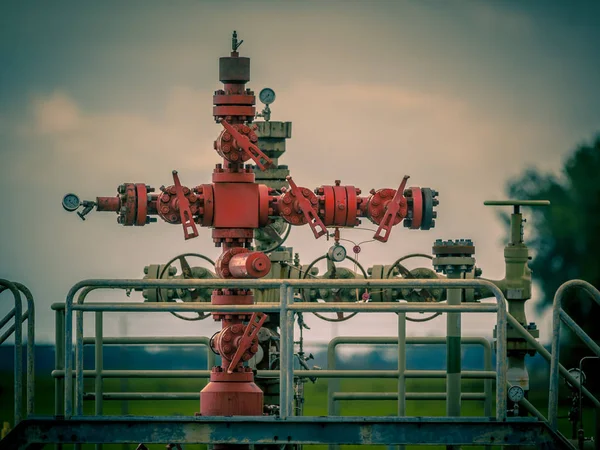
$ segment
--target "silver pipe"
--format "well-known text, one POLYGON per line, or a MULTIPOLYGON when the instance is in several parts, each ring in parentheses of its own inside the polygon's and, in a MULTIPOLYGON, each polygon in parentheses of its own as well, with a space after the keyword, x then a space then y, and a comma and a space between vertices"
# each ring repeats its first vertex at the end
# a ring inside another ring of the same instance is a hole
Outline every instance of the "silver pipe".
POLYGON ((103 383, 102 375, 103 367, 103 312, 95 312, 95 369, 96 373, 95 382, 95 393, 96 397, 95 404, 95 415, 103 415, 103 406, 102 401, 103 383))
MULTIPOLYGON (((397 318, 398 328, 397 345, 398 367, 398 392, 396 393, 397 401, 397 413, 400 418, 406 416, 406 372, 406 313, 400 311, 397 318)), ((404 450, 406 445, 398 445, 397 450, 404 450)))
POLYGON ((289 360, 294 357, 287 353, 288 343, 290 339, 290 325, 287 319, 287 312, 285 308, 289 300, 288 298, 287 285, 282 284, 280 287, 280 302, 281 306, 280 313, 280 356, 279 360, 280 364, 279 380, 280 388, 280 418, 287 418, 290 414, 291 406, 288 402, 288 387, 286 377, 284 376, 290 363, 289 360))
MULTIPOLYGON (((210 376, 210 370, 102 370, 103 378, 206 378, 210 376)), ((296 377, 337 378, 384 378, 397 379, 399 372, 395 370, 294 370, 292 374, 296 377)), ((445 379, 447 374, 445 370, 405 370, 405 378, 426 379, 445 379)), ((466 379, 496 379, 496 371, 462 371, 461 376, 466 379)), ((264 378, 280 378, 280 370, 257 370, 257 376, 264 378)), ((50 373, 54 378, 64 378, 66 370, 55 370, 50 373)), ((96 370, 83 370, 83 378, 95 378, 96 370)), ((72 377, 77 376, 73 372, 72 377)))
MULTIPOLYGON (((580 288, 586 291, 599 306, 600 304, 600 293, 594 286, 587 282, 582 280, 571 280, 562 284, 555 293, 552 312, 553 322, 552 344, 551 353, 549 396, 548 415, 548 421, 551 428, 556 431, 558 426, 558 401, 559 379, 560 332, 560 327, 562 306, 563 298, 567 290, 571 288, 580 288)), ((577 382, 573 386, 580 386, 577 382)))
MULTIPOLYGON (((503 421, 506 416, 506 302, 501 291, 489 281, 476 279, 468 280, 449 280, 445 279, 429 280, 409 279, 347 280, 319 280, 315 279, 295 280, 262 279, 256 280, 224 280, 220 279, 198 280, 125 280, 105 279, 103 280, 84 280, 74 285, 68 293, 65 304, 66 319, 65 336, 65 371, 67 375, 65 382, 65 415, 68 419, 72 414, 72 397, 68 394, 72 388, 72 376, 73 366, 68 355, 72 353, 73 341, 72 319, 74 307, 83 311, 93 305, 73 305, 73 298, 78 291, 85 287, 92 287, 116 289, 131 288, 181 288, 226 287, 269 288, 277 287, 286 284, 291 287, 330 287, 334 286, 375 288, 380 287, 413 287, 417 288, 430 287, 460 287, 465 288, 486 287, 493 293, 498 303, 497 311, 498 321, 497 369, 496 418, 503 421)), ((192 310, 199 311, 208 311, 207 306, 192 310)), ((288 308, 294 310, 301 305, 293 305, 288 308)), ((168 310, 172 309, 158 308, 154 311, 168 310)), ((251 310, 250 306, 256 307, 260 305, 250 305, 245 310, 251 310)), ((420 310, 429 310, 426 304, 420 310)), ((146 310, 142 308, 135 308, 131 310, 146 310)), ((223 306, 222 311, 230 310, 223 306)), ((174 304, 179 307, 188 305, 174 304)), ((135 306, 152 306, 148 304, 135 306)), ((479 309, 475 311, 484 311, 484 309, 479 309)), ((358 308, 365 311, 369 309, 358 308)), ((480 305, 484 307, 489 305, 480 305)))
MULTIPOLYGON (((398 400, 398 393, 392 392, 376 392, 372 393, 368 392, 337 392, 333 394, 334 401, 359 400, 398 400)), ((422 392, 410 392, 406 394, 406 400, 447 400, 447 395, 443 392, 436 392, 432 393, 422 392)), ((461 398, 465 400, 481 401, 485 400, 485 393, 461 393, 461 398)))
POLYGON ((0 279, 0 285, 10 290, 13 296, 15 305, 14 307, 15 329, 14 358, 14 421, 15 427, 22 419, 22 392, 23 388, 22 361, 23 356, 22 341, 22 299, 19 290, 14 283, 4 279, 0 279))
MULTIPOLYGON (((27 311, 23 312, 21 322, 27 321, 27 348, 26 352, 27 376, 26 396, 27 400, 27 415, 33 414, 35 407, 35 305, 32 293, 26 286, 18 282, 13 283, 22 294, 25 295, 27 303, 27 311)), ((0 338, 0 344, 16 329, 14 324, 9 329, 7 333, 0 338)), ((14 317, 15 310, 14 309, 8 314, 14 317)), ((0 287, 0 293, 6 289, 5 287, 0 287)))

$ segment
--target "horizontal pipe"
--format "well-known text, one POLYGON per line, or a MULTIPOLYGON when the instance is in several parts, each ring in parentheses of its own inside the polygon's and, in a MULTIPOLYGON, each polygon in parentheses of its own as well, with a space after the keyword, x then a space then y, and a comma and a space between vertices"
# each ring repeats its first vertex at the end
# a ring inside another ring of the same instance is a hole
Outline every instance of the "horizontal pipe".
POLYGON ((279 303, 270 303, 246 305, 213 305, 209 303, 116 303, 102 303, 77 304, 72 304, 72 310, 77 311, 92 311, 115 312, 215 312, 279 312, 280 308, 279 303))
MULTIPOLYGON (((289 306, 289 311, 302 312, 351 312, 355 311, 360 312, 447 312, 451 311, 460 312, 497 312, 497 305, 483 304, 454 305, 422 303, 417 304, 397 303, 299 303, 289 306)), ((215 305, 204 303, 91 303, 87 304, 73 304, 72 309, 76 311, 131 312, 172 312, 176 311, 201 312, 250 312, 254 311, 271 312, 279 312, 281 308, 280 303, 258 303, 250 305, 215 305)))
MULTIPOLYGON (((104 370, 102 373, 103 378, 207 378, 211 375, 209 370, 104 370)), ((399 375, 397 370, 295 370, 294 375, 298 377, 337 378, 395 378, 399 375)), ((445 378, 447 374, 444 370, 407 370, 404 375, 408 378, 445 378)), ((463 371, 461 374, 463 378, 479 379, 496 378, 496 373, 491 371, 463 371)), ((270 378, 279 378, 279 370, 257 370, 257 377, 270 378)), ((62 378, 66 375, 64 370, 54 370, 51 375, 55 378, 62 378)), ((96 376, 96 370, 83 370, 84 377, 91 378, 96 376)))
POLYGON ((297 312, 351 312, 355 311, 362 312, 460 312, 497 312, 497 305, 493 304, 481 304, 455 305, 424 303, 324 303, 297 303, 289 307, 289 310, 297 312))
MULTIPOLYGON (((146 337, 104 337, 102 341, 104 345, 151 345, 155 344, 160 345, 180 345, 184 344, 191 345, 207 345, 210 339, 206 337, 193 337, 187 336, 183 337, 173 336, 167 336, 163 337, 159 336, 150 336, 146 337)), ((94 345, 96 341, 94 337, 85 337, 83 341, 84 345, 94 345)))
MULTIPOLYGON (((397 400, 398 397, 398 393, 392 392, 376 392, 372 393, 368 392, 338 392, 333 394, 333 399, 338 401, 353 400, 397 400)), ((445 392, 410 392, 405 395, 406 400, 445 400, 447 397, 445 392)), ((466 400, 474 400, 481 401, 486 399, 486 395, 483 393, 461 393, 461 399, 466 400)))
MULTIPOLYGON (((106 392, 102 394, 103 400, 198 400, 200 397, 200 392, 106 392)), ((84 400, 96 400, 96 395, 94 392, 84 393, 84 400)))
MULTIPOLYGON (((200 397, 200 392, 107 392, 102 394, 103 400, 198 400, 200 397)), ((338 401, 353 400, 397 400, 398 394, 391 392, 381 392, 375 393, 359 392, 345 393, 347 392, 333 393, 333 398, 338 401)), ((446 394, 442 392, 430 393, 412 392, 406 394, 406 400, 446 400, 446 394)), ((467 400, 485 400, 485 394, 481 393, 462 393, 462 399, 467 400)), ((96 396, 95 392, 84 393, 84 400, 94 400, 96 396)))
POLYGON ((338 286, 350 288, 362 287, 363 288, 401 287, 422 288, 435 287, 446 288, 450 287, 473 288, 492 285, 489 281, 474 279, 459 279, 455 280, 443 279, 406 279, 400 278, 378 279, 238 279, 215 279, 89 279, 78 282, 71 288, 70 293, 74 293, 85 287, 92 287, 112 289, 159 288, 170 288, 174 289, 181 288, 255 288, 260 289, 279 288, 282 284, 296 288, 325 288, 338 286))

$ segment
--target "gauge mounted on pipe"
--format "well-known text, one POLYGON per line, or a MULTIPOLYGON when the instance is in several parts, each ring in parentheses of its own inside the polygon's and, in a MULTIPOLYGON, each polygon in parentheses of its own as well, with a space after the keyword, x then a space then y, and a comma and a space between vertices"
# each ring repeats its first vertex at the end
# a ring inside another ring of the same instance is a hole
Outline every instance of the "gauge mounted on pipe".
POLYGON ((78 196, 72 193, 68 193, 63 197, 62 204, 63 208, 67 211, 72 212, 78 209, 81 204, 80 200, 78 196))
POLYGON ((524 397, 524 391, 522 387, 517 385, 512 385, 514 386, 511 386, 508 392, 508 396, 510 400, 514 403, 517 403, 521 401, 524 397))
POLYGON ((274 90, 270 88, 265 88, 260 91, 259 95, 259 99, 263 104, 268 105, 274 102, 276 97, 274 90))
POLYGON ((329 249, 327 255, 329 259, 335 262, 341 262, 345 260, 347 256, 347 252, 345 248, 342 245, 336 244, 329 249))

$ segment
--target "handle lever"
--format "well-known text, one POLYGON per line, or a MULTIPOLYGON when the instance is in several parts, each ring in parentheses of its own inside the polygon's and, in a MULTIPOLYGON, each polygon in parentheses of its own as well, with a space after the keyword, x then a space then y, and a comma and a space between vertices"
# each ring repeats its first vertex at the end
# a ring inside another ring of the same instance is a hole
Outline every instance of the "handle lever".
POLYGON ((286 179, 290 187, 290 189, 297 199, 298 205, 303 213, 316 239, 320 238, 322 236, 327 234, 327 230, 324 224, 313 208, 310 202, 302 193, 293 180, 291 176, 287 176, 286 179))
POLYGON ((181 220, 183 227, 185 240, 197 237, 198 233, 196 225, 193 220, 192 214, 190 208, 189 202, 185 195, 176 170, 173 170, 173 176, 174 182, 181 220))
POLYGON ((383 242, 387 242, 395 219, 400 209, 400 204, 404 197, 403 193, 409 176, 405 175, 401 183, 392 200, 388 204, 383 218, 374 236, 374 239, 383 242))
POLYGON ((267 315, 261 312, 252 314, 249 324, 245 327, 244 333, 239 343, 238 348, 231 361, 227 370, 227 373, 231 374, 240 361, 244 353, 251 347, 253 339, 256 337, 260 329, 268 317, 267 315))
POLYGON ((221 120, 221 123, 226 130, 230 133, 237 143, 238 146, 242 148, 245 153, 251 158, 262 171, 266 170, 274 163, 267 155, 263 153, 259 147, 251 143, 248 138, 241 133, 225 120, 221 120), (266 163, 262 163, 261 159, 266 163))

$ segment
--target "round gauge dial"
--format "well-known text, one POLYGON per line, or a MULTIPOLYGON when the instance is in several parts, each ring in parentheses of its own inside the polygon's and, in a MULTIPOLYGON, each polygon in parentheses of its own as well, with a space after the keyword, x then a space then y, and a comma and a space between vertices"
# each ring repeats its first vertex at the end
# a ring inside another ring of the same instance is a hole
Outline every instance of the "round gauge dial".
POLYGON ((347 254, 346 248, 340 245, 335 245, 329 249, 328 255, 331 260, 335 262, 341 262, 346 258, 347 254))
MULTIPOLYGON (((573 368, 568 370, 568 373, 572 375, 579 384, 583 386, 586 382, 586 377, 584 372, 577 368, 573 368)), ((578 389, 579 386, 574 386, 568 381, 566 381, 567 384, 569 388, 574 389, 578 389)))
POLYGON ((62 201, 62 205, 64 209, 70 212, 75 211, 80 205, 80 200, 77 195, 73 194, 74 193, 69 193, 64 196, 62 201))
POLYGON ((515 403, 517 403, 523 399, 524 397, 524 389, 517 385, 515 385, 510 388, 508 392, 508 396, 511 401, 515 403))
POLYGON ((276 97, 275 92, 270 88, 265 88, 261 90, 259 94, 259 98, 262 103, 266 105, 273 103, 276 97))

